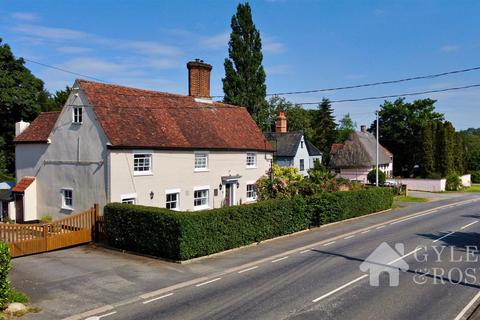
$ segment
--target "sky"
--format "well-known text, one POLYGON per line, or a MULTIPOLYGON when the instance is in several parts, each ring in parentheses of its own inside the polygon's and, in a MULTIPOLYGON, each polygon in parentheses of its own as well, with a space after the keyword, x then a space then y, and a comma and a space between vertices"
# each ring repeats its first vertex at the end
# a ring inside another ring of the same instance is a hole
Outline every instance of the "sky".
MULTIPOLYGON (((268 93, 308 90, 351 85, 409 77, 480 66, 480 1, 421 0, 349 1, 258 0, 250 2, 254 21, 261 34, 268 93)), ((213 65, 211 84, 211 95, 222 95, 223 60, 228 56, 228 41, 231 18, 239 1, 224 1, 70 0, 0 0, 0 38, 11 47, 16 56, 50 65, 112 83, 161 91, 188 94, 186 62, 198 57, 213 65)), ((333 100, 414 92, 475 84, 480 84, 480 70, 467 73, 432 79, 343 91, 287 96, 291 102, 319 102, 324 97, 333 100)), ((457 129, 480 126, 480 88, 408 97, 407 101, 429 97, 438 100, 436 106, 457 129)), ((341 103, 333 105, 337 120, 348 112, 358 125, 371 123, 382 100, 341 103)), ((44 82, 47 89, 52 92, 72 84, 77 76, 27 61, 26 66, 44 82)))

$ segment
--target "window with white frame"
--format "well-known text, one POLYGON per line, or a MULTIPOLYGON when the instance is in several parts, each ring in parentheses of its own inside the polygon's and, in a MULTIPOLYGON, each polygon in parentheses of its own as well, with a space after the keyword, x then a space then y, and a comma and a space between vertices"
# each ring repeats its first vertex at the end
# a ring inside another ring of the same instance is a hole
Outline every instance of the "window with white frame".
POLYGON ((73 209, 73 190, 71 189, 62 189, 62 208, 65 209, 69 209, 69 210, 73 209))
POLYGON ((209 169, 208 168, 208 153, 201 152, 197 152, 196 154, 195 152, 195 170, 200 171, 209 169))
POLYGON ((249 168, 255 168, 256 166, 256 153, 247 153, 246 160, 246 166, 249 168))
POLYGON ((202 189, 200 190, 195 190, 194 193, 194 208, 197 209, 208 208, 209 189, 202 189))
POLYGON ((123 198, 122 201, 122 203, 127 204, 134 204, 136 203, 136 199, 134 198, 123 198))
POLYGON ((134 154, 134 174, 139 175, 146 174, 150 174, 151 172, 152 160, 151 162, 152 156, 152 154, 142 153, 143 154, 137 153, 139 154, 134 154))
POLYGON ((179 210, 179 192, 172 192, 166 194, 166 208, 172 210, 179 210))
POLYGON ((300 167, 299 171, 304 171, 305 167, 304 169, 304 159, 300 159, 299 163, 300 167))
POLYGON ((74 124, 81 124, 83 121, 83 108, 81 107, 74 107, 73 110, 72 120, 74 124))
POLYGON ((257 197, 255 189, 255 185, 253 184, 247 184, 246 187, 246 196, 248 201, 256 200, 257 197))

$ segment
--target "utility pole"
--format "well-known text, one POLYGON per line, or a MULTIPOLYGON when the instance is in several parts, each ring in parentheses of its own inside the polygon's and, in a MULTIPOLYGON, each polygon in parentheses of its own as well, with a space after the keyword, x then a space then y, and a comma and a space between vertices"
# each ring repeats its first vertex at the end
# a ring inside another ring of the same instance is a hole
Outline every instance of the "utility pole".
POLYGON ((376 185, 378 188, 379 184, 379 143, 379 113, 377 109, 376 114, 376 185))

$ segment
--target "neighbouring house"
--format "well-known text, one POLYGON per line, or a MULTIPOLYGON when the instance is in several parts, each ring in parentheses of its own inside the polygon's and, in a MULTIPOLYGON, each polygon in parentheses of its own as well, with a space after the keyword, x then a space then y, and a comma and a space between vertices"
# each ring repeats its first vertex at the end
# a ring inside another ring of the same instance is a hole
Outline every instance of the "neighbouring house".
POLYGON ((66 103, 60 112, 41 113, 30 125, 22 122, 17 124, 18 131, 15 141, 17 185, 12 190, 16 205, 16 221, 30 221, 40 219, 43 215, 50 214, 56 218, 89 208, 96 202, 102 206, 110 202, 119 202, 162 207, 174 210, 200 210, 253 202, 257 199, 253 184, 270 169, 273 149, 245 108, 212 101, 210 94, 210 73, 212 66, 197 59, 188 63, 189 96, 180 95, 81 80, 76 80, 66 103))
POLYGON ((11 182, 7 181, 3 182, 0 182, 0 220, 3 221, 7 219, 14 219, 14 215, 15 209, 13 201, 13 197, 11 189, 15 184, 11 182))
POLYGON ((320 150, 304 137, 303 132, 287 132, 287 119, 284 112, 280 112, 276 122, 276 131, 274 132, 266 133, 266 137, 274 148, 275 152, 274 153, 275 163, 282 167, 296 167, 300 173, 304 175, 308 175, 308 170, 314 167, 315 161, 322 162, 322 154, 320 150))
MULTIPOLYGON (((347 140, 342 144, 333 144, 330 153, 330 167, 334 170, 337 175, 352 180, 367 183, 367 176, 370 171, 376 167, 376 139, 374 135, 366 131, 366 126, 362 125, 360 132, 352 132, 347 140)), ((379 145, 379 170, 385 173, 387 178, 392 177, 393 169, 393 154, 381 145, 379 145)))

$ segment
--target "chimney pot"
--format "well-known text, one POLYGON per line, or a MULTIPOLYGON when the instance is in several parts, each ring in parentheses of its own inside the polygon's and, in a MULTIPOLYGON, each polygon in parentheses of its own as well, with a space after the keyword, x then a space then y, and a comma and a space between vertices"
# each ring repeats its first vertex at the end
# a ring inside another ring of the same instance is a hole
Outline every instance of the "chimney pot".
POLYGON ((187 63, 188 72, 189 76, 188 78, 189 84, 189 96, 200 98, 205 98, 210 99, 210 73, 213 67, 202 60, 197 58, 195 60, 187 63))
POLYGON ((276 123, 276 132, 284 133, 287 132, 287 120, 283 111, 280 111, 276 123))
POLYGON ((361 127, 361 132, 365 133, 366 131, 366 125, 361 125, 360 129, 361 127))
POLYGON ((20 122, 16 122, 15 125, 15 136, 17 136, 21 134, 30 124, 29 122, 24 122, 22 119, 20 122))

